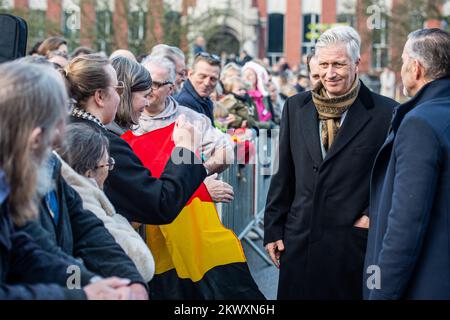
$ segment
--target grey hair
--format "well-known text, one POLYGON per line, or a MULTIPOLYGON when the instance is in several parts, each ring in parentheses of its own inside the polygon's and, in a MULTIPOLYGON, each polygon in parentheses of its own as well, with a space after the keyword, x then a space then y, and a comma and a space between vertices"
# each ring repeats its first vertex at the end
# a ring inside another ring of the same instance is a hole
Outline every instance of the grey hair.
POLYGON ((242 67, 241 67, 235 63, 234 62, 230 62, 224 66, 222 70, 221 77, 223 77, 227 74, 228 70, 234 70, 239 71, 240 75, 242 72, 242 67))
POLYGON ((169 74, 169 78, 168 80, 172 82, 174 84, 176 80, 176 67, 173 61, 172 61, 166 57, 162 56, 155 56, 149 55, 151 56, 146 57, 142 63, 142 65, 147 69, 149 64, 153 64, 160 67, 165 69, 168 73, 169 74))
POLYGON ((36 217, 38 211, 33 200, 36 190, 38 165, 46 160, 44 156, 51 146, 54 138, 54 130, 67 116, 68 112, 66 108, 68 97, 62 78, 54 68, 44 65, 14 61, 0 64, 0 167, 5 172, 10 189, 9 201, 11 217, 16 224, 23 225, 29 220, 36 217), (31 146, 30 136, 35 128, 42 128, 42 138, 39 143, 40 155, 34 152, 31 146))
POLYGON ((159 56, 170 57, 168 58, 173 59, 176 57, 184 61, 185 60, 185 56, 182 50, 177 47, 164 44, 159 44, 155 46, 154 46, 152 50, 150 55, 153 56, 159 56))
POLYGON ((436 28, 432 28, 428 29, 419 29, 409 34, 408 39, 408 43, 406 49, 410 57, 419 61, 425 70, 425 77, 433 80, 448 76, 450 76, 450 33, 446 31, 436 28))
POLYGON ((316 54, 322 48, 328 47, 330 45, 341 44, 345 44, 348 52, 349 57, 356 63, 360 58, 360 53, 361 39, 359 35, 355 29, 349 26, 338 26, 330 29, 324 32, 319 38, 316 44, 316 54))
POLYGON ((54 68, 53 65, 53 63, 49 61, 48 60, 46 57, 40 55, 37 55, 33 56, 26 56, 15 60, 24 63, 30 63, 44 65, 54 68))
POLYGON ((61 148, 57 150, 58 154, 80 175, 84 175, 89 170, 95 170, 105 153, 109 151, 109 141, 105 135, 101 130, 83 123, 75 123, 67 125, 65 133, 65 138, 61 148))

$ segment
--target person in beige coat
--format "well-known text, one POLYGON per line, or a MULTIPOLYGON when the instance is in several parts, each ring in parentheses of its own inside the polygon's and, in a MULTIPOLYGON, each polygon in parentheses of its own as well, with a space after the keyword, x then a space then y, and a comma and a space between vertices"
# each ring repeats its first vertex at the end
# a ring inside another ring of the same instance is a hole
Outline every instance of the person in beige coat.
POLYGON ((109 144, 107 139, 102 132, 84 124, 70 124, 66 130, 66 137, 62 147, 58 152, 62 158, 62 174, 67 183, 78 192, 83 201, 83 207, 92 212, 100 219, 116 241, 135 264, 145 281, 149 282, 153 278, 155 267, 153 256, 146 244, 125 217, 117 213, 115 209, 103 191, 103 185, 108 175, 108 172, 114 168, 114 159, 110 157, 108 152, 109 144))

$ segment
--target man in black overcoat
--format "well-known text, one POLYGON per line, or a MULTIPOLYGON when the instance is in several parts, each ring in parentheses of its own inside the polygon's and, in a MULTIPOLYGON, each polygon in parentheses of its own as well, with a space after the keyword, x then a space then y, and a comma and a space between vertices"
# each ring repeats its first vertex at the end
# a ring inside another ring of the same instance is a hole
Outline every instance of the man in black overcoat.
POLYGON ((395 101, 371 92, 358 78, 360 55, 360 37, 352 27, 335 27, 322 34, 317 43, 316 50, 321 81, 310 91, 299 94, 288 99, 283 112, 280 136, 279 169, 272 179, 265 211, 265 235, 264 244, 273 261, 280 269, 278 299, 361 299, 364 260, 369 222, 367 211, 369 204, 369 179, 374 160, 387 135, 395 101))

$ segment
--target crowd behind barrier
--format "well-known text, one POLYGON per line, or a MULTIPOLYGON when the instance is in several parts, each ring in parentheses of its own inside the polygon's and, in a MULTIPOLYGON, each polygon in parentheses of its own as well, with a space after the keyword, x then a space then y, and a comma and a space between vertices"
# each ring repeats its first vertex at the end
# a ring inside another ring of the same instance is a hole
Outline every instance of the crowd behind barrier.
POLYGON ((268 192, 272 175, 276 173, 278 157, 276 157, 278 149, 278 130, 271 130, 271 137, 267 138, 264 136, 256 137, 250 142, 254 143, 256 152, 254 160, 252 163, 245 165, 237 163, 230 166, 226 171, 222 173, 221 178, 233 187, 235 196, 234 201, 228 204, 219 204, 218 209, 222 222, 224 226, 234 231, 240 240, 246 242, 270 266, 271 262, 267 256, 258 241, 263 239, 263 216, 268 192))

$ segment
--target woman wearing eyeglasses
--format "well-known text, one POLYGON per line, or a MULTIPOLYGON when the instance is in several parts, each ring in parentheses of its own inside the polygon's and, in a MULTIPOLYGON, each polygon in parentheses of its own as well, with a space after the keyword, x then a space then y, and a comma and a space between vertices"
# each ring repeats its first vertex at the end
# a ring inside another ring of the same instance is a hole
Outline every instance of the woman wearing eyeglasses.
POLYGON ((109 141, 101 131, 82 123, 75 123, 67 126, 63 145, 58 152, 64 160, 62 164, 61 173, 71 187, 78 192, 83 201, 83 207, 92 212, 100 219, 117 242, 134 263, 144 280, 148 282, 152 279, 154 272, 154 262, 152 254, 143 240, 126 219, 117 212, 103 191, 105 181, 109 174, 114 168, 115 160, 109 155, 109 141))
POLYGON ((75 58, 65 69, 65 72, 71 97, 77 101, 70 117, 70 122, 82 122, 94 127, 103 129, 110 143, 110 154, 115 160, 115 167, 106 178, 104 188, 106 194, 116 209, 130 221, 149 224, 167 224, 173 221, 202 182, 206 176, 206 171, 200 159, 194 154, 200 144, 198 132, 183 116, 177 122, 173 135, 174 142, 177 147, 173 151, 172 156, 160 178, 156 179, 144 166, 128 144, 120 136, 135 122, 134 112, 138 113, 141 108, 124 110, 129 107, 126 101, 143 99, 145 106, 145 99, 136 95, 150 89, 152 85, 151 78, 148 73, 147 79, 139 85, 140 90, 132 91, 136 86, 135 80, 140 78, 128 73, 134 70, 142 70, 138 68, 125 72, 128 76, 121 78, 127 81, 126 85, 118 81, 116 71, 108 59, 98 55, 88 55, 75 58), (119 96, 126 91, 122 104, 119 96))
POLYGON ((152 79, 150 74, 142 65, 123 56, 117 56, 110 61, 117 74, 117 79, 125 86, 121 97, 121 101, 114 121, 109 127, 121 134, 139 124, 139 119, 145 108, 149 103, 149 97, 152 92, 152 79))

